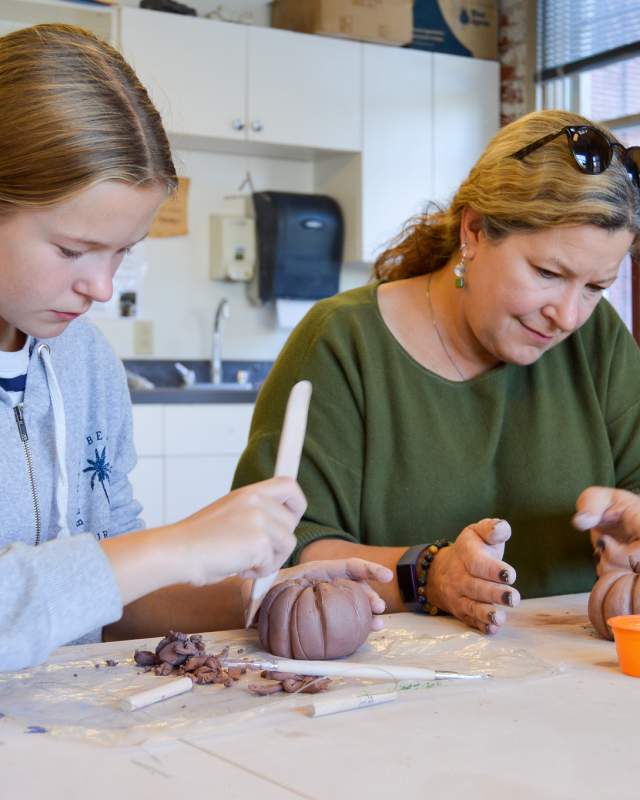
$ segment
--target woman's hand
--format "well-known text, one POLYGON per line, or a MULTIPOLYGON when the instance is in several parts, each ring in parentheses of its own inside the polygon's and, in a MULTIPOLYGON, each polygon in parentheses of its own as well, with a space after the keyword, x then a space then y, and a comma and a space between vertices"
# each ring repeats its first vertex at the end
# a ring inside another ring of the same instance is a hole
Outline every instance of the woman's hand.
POLYGON ((577 512, 573 519, 574 526, 580 530, 591 530, 591 538, 597 561, 597 574, 600 576, 611 570, 628 569, 634 572, 640 572, 640 497, 632 492, 615 488, 594 486, 587 489, 579 496, 576 504, 577 512))
POLYGON ((484 519, 477 523, 467 526, 450 546, 440 549, 429 567, 427 579, 427 598, 429 602, 479 630, 493 634, 506 622, 507 616, 503 606, 514 607, 520 603, 519 591, 511 587, 516 577, 515 569, 502 560, 505 544, 512 532, 507 522, 499 519, 484 519))
POLYGON ((233 575, 238 575, 244 578, 253 578, 277 571, 294 549, 296 542, 293 532, 306 508, 306 500, 296 481, 290 478, 278 477, 238 489, 173 526, 179 551, 176 556, 184 573, 182 580, 198 586, 213 583, 233 575))

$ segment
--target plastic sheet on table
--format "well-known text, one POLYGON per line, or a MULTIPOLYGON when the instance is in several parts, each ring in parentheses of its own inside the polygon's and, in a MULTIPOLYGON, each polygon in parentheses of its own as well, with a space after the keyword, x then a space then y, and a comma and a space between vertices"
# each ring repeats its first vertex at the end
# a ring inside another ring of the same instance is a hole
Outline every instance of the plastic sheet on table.
POLYGON ((469 628, 461 631, 431 632, 411 630, 398 627, 371 634, 367 642, 359 652, 359 659, 383 664, 387 661, 417 666, 427 666, 436 670, 481 674, 489 673, 495 679, 520 679, 530 677, 541 677, 553 674, 557 669, 527 650, 502 643, 499 637, 486 636, 469 628))
MULTIPOLYGON (((4 715, 3 723, 21 726, 26 734, 40 733, 116 747, 138 745, 150 739, 170 739, 240 733, 247 722, 273 721, 273 715, 289 713, 310 703, 309 695, 281 694, 259 697, 248 692, 248 683, 256 681, 256 672, 249 672, 229 688, 214 685, 194 686, 192 691, 133 712, 123 710, 119 704, 126 696, 152 687, 167 679, 144 671, 133 662, 133 649, 154 649, 158 639, 145 642, 116 642, 109 644, 62 648, 49 663, 39 667, 0 675, 0 716, 4 715)), ((553 669, 530 653, 501 646, 499 641, 470 631, 431 635, 392 626, 370 636, 368 642, 348 660, 380 664, 381 682, 333 679, 329 692, 342 692, 359 687, 397 688, 385 673, 385 666, 394 663, 465 672, 489 672, 497 678, 515 678, 550 675, 553 669)), ((260 648, 255 631, 209 633, 204 636, 207 652, 216 653, 228 645, 230 657, 248 658, 260 648)), ((469 691, 480 682, 466 683, 446 682, 448 691, 469 691)), ((400 688, 422 688, 435 685, 403 683, 400 688)))

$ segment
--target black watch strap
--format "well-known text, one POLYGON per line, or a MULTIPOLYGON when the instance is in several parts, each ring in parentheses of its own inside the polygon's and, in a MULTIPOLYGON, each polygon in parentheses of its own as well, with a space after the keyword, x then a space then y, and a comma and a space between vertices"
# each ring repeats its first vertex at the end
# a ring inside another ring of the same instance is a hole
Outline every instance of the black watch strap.
POLYGON ((426 544, 421 544, 410 547, 401 557, 398 561, 396 566, 396 570, 400 592, 404 603, 417 609, 419 607, 418 596, 418 586, 417 565, 421 554, 427 546, 426 544))

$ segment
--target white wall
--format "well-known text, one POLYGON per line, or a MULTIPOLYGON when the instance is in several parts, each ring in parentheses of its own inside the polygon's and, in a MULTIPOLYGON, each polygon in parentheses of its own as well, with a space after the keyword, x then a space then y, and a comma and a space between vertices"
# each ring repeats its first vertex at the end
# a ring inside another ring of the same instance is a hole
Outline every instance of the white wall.
MULTIPOLYGON (((314 192, 314 162, 183 150, 174 153, 178 174, 191 177, 188 201, 189 234, 185 236, 147 240, 146 245, 148 268, 144 282, 141 318, 152 321, 154 343, 152 357, 178 359, 209 358, 211 353, 211 333, 216 305, 223 296, 230 300, 231 315, 224 325, 223 358, 273 360, 290 333, 277 327, 272 304, 256 308, 247 298, 245 284, 209 280, 209 214, 223 212, 225 195, 234 195, 249 170, 256 190, 274 190, 304 192, 314 192)), ((135 356, 132 319, 103 321, 95 320, 121 357, 135 356)), ((344 289, 367 282, 368 272, 362 267, 346 267, 342 272, 340 288, 344 289)))

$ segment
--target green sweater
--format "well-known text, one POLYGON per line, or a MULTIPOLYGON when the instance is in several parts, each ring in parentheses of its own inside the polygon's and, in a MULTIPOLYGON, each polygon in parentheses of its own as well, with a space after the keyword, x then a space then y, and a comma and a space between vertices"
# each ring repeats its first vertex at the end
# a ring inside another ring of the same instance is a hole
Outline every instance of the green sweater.
POLYGON ((316 539, 331 537, 370 545, 407 546, 443 538, 454 540, 463 527, 484 517, 502 517, 512 525, 512 536, 506 547, 505 558, 517 571, 516 585, 524 597, 589 591, 595 576, 588 534, 578 532, 569 524, 579 493, 596 483, 636 490, 640 487, 640 350, 611 306, 602 299, 587 324, 528 367, 504 364, 465 383, 447 380, 422 367, 402 347, 383 322, 377 303, 377 285, 368 285, 317 303, 290 337, 259 394, 248 443, 235 474, 234 487, 272 476, 287 394, 296 380, 311 380, 313 392, 299 480, 309 505, 297 532, 300 550, 316 539))

